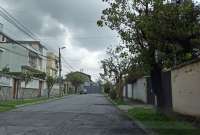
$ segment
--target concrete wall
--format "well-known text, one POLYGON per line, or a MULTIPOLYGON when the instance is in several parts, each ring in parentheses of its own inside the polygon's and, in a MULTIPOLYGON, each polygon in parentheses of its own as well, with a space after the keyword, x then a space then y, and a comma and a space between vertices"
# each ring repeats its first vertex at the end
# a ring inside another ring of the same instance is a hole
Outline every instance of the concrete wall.
POLYGON ((54 84, 54 85, 51 92, 51 96, 56 96, 60 94, 59 88, 59 84, 58 83, 54 84))
POLYGON ((128 84, 124 87, 123 91, 123 95, 124 97, 132 99, 141 101, 145 103, 147 103, 147 79, 144 77, 140 78, 136 81, 136 82, 132 84, 128 84))
POLYGON ((133 89, 134 91, 133 86, 132 84, 128 84, 127 86, 127 90, 128 96, 127 94, 128 98, 133 98, 133 89))
POLYGON ((0 100, 9 100, 13 98, 12 95, 13 95, 13 91, 12 87, 2 86, 0 86, 0 100))
MULTIPOLYGON (((50 96, 58 96, 60 94, 59 91, 59 84, 56 83, 56 85, 55 83, 51 91, 50 96)), ((48 95, 48 91, 47 86, 45 81, 43 87, 43 88, 41 92, 41 94, 43 97, 47 97, 48 95)))
POLYGON ((171 78, 172 90, 172 94, 173 110, 176 112, 188 115, 199 116, 200 116, 200 62, 195 62, 197 63, 192 63, 192 64, 181 67, 174 70, 172 70, 171 74, 172 80, 171 78))
POLYGON ((147 83, 146 78, 143 77, 143 78, 138 79, 134 84, 133 88, 134 86, 133 90, 134 88, 133 95, 134 99, 139 100, 145 103, 147 103, 147 83))
MULTIPOLYGON (((25 88, 25 83, 23 82, 21 82, 21 86, 18 90, 18 98, 25 98, 25 99, 38 97, 39 93, 40 93, 39 88, 39 81, 41 80, 36 79, 32 79, 26 86, 25 88)), ((0 100, 6 100, 13 99, 13 78, 8 76, 3 76, 2 74, 0 77, 0 100)), ((47 96, 47 94, 46 85, 44 81, 43 84, 41 91, 41 96, 47 96)), ((56 88, 55 86, 54 90, 56 88)), ((55 93, 54 91, 53 95, 55 93)))

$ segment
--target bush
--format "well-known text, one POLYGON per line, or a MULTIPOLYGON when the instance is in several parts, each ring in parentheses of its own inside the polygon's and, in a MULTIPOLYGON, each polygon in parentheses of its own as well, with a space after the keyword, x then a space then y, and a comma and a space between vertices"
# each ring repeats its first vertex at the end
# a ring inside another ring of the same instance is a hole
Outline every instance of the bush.
POLYGON ((115 100, 117 98, 117 94, 115 90, 111 90, 109 94, 110 98, 113 100, 115 100))
POLYGON ((104 92, 107 94, 109 94, 111 90, 111 85, 108 81, 105 85, 104 83, 104 92))

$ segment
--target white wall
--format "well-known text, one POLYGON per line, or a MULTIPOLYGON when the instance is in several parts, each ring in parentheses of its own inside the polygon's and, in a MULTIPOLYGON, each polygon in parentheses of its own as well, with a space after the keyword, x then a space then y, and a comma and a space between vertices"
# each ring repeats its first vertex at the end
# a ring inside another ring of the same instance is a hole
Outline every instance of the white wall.
POLYGON ((126 97, 126 86, 124 86, 123 89, 123 97, 126 97))
POLYGON ((145 103, 147 103, 147 84, 146 77, 145 79, 144 77, 139 79, 135 82, 137 83, 134 83, 134 94, 133 92, 134 99, 139 100, 145 103))
POLYGON ((128 84, 127 86, 128 98, 132 98, 133 94, 133 91, 132 84, 128 84))
POLYGON ((123 92, 123 96, 126 97, 126 87, 128 88, 127 91, 128 98, 135 99, 133 100, 138 100, 143 102, 145 103, 149 102, 147 100, 147 79, 144 77, 140 78, 134 83, 132 84, 128 84, 125 88, 124 86, 123 92))
POLYGON ((25 86, 25 82, 22 82, 21 85, 22 88, 26 88, 37 89, 39 89, 39 80, 35 79, 34 79, 29 82, 28 83, 26 86, 26 87, 25 86))
POLYGON ((11 87, 13 86, 13 79, 11 77, 1 76, 0 77, 0 86, 4 86, 11 87))
POLYGON ((171 77, 172 77, 171 81, 172 87, 172 94, 173 110, 176 112, 188 115, 200 116, 200 62, 198 62, 173 70, 171 73, 171 77))

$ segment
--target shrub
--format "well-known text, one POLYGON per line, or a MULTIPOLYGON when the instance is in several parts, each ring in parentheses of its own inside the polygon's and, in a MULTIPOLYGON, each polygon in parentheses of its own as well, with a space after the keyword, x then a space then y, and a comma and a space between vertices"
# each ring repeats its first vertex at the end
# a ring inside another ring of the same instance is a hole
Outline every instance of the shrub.
POLYGON ((113 100, 115 100, 117 98, 117 94, 115 90, 111 90, 109 94, 110 98, 113 100))
POLYGON ((104 83, 104 92, 108 94, 110 93, 111 89, 111 85, 108 81, 105 85, 104 83))

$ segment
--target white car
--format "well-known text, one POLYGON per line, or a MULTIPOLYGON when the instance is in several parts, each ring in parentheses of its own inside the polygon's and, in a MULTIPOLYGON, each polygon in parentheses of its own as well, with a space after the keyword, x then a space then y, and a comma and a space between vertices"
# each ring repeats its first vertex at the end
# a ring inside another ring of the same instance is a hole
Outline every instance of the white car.
POLYGON ((87 94, 87 89, 84 89, 83 92, 83 94, 87 94))

